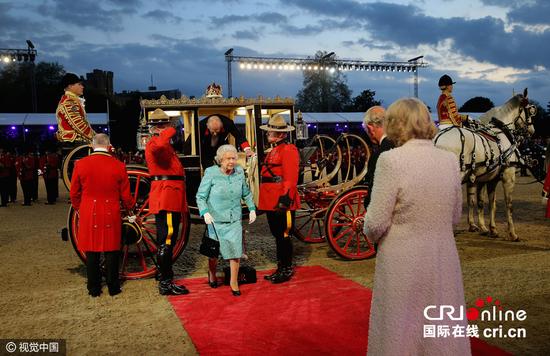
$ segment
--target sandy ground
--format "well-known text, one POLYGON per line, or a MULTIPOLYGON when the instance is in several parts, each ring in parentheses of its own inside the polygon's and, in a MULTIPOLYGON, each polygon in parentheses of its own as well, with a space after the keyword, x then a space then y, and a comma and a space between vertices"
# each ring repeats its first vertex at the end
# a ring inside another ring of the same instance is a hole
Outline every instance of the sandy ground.
MULTIPOLYGON (((165 354, 195 354, 196 350, 166 298, 158 295, 153 279, 126 282, 120 295, 112 297, 89 298, 85 286, 85 270, 69 242, 62 242, 59 231, 66 223, 67 193, 61 188, 61 203, 51 206, 44 205, 45 191, 40 192, 40 201, 31 207, 24 207, 17 204, 0 209, 0 289, 0 338, 61 338, 67 340, 68 355, 139 354, 156 355, 165 354)), ((499 338, 485 339, 491 343, 517 355, 537 355, 550 354, 550 342, 548 338, 550 303, 550 219, 543 219, 543 207, 540 203, 541 184, 521 185, 516 186, 514 206, 517 232, 524 241, 513 243, 500 238, 494 239, 467 232, 465 217, 458 227, 457 246, 461 257, 467 303, 471 307, 477 299, 489 296, 499 299, 509 309, 527 311, 527 320, 513 324, 526 329, 527 337, 523 339, 499 338)), ((303 265, 321 265, 367 287, 372 287, 376 259, 360 261, 345 261, 335 255, 327 244, 306 244, 295 241, 296 263, 303 265)), ((273 268, 275 263, 274 243, 268 235, 265 217, 261 216, 256 224, 251 225, 248 246, 250 259, 257 269, 273 268)), ((191 241, 176 264, 177 278, 204 277, 206 273, 206 260, 197 253, 203 227, 193 226, 191 230, 191 241)), ((502 191, 498 188, 498 228, 503 237, 506 232, 503 213, 502 191)), ((520 178, 518 183, 528 183, 530 178, 520 178)), ((498 327, 498 323, 488 323, 482 326, 498 327)), ((506 328, 514 323, 506 323, 506 328)))

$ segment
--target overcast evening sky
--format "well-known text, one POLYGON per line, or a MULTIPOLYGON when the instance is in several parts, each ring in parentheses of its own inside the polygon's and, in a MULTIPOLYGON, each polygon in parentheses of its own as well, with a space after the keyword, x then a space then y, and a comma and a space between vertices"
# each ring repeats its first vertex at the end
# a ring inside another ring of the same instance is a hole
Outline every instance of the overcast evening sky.
MULTIPOLYGON (((503 103, 514 93, 529 87, 529 96, 545 107, 550 100, 550 0, 450 0, 442 1, 420 0, 413 1, 305 0, 268 1, 222 0, 197 1, 179 0, 30 0, 0 1, 0 48, 26 48, 25 39, 31 39, 38 51, 38 61, 60 62, 66 70, 82 75, 96 68, 113 71, 115 91, 148 89, 151 74, 158 89, 180 89, 184 95, 202 96, 208 83, 215 81, 227 87, 225 51, 232 47, 236 56, 301 57, 313 56, 317 50, 334 51, 339 59, 404 61, 422 54, 429 67, 420 69, 419 97, 434 109, 439 93, 436 80, 446 72, 457 82, 454 94, 459 107, 468 99, 477 96, 489 97, 497 106, 503 103)), ((276 95, 294 97, 302 85, 302 72, 254 72, 241 70, 233 64, 233 95, 272 97, 276 95)), ((397 72, 345 72, 354 97, 366 88, 376 91, 376 97, 386 105, 401 97, 413 95, 412 74, 397 72)))

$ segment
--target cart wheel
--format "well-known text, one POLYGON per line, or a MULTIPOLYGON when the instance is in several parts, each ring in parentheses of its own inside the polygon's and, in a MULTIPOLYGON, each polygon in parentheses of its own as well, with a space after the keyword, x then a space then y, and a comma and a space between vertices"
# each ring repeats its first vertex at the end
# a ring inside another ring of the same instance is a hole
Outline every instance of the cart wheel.
POLYGON ((303 202, 300 209, 296 210, 295 217, 295 222, 292 234, 302 241, 309 243, 320 243, 325 241, 325 236, 324 221, 326 208, 320 209, 315 209, 310 207, 307 202, 303 202))
MULTIPOLYGON (((150 277, 155 275, 157 271, 156 262, 156 253, 158 249, 158 245, 156 241, 156 233, 155 216, 149 212, 148 205, 148 199, 151 183, 150 176, 145 166, 129 165, 127 168, 130 184, 131 191, 136 201, 135 211, 137 218, 136 222, 140 227, 142 231, 142 239, 133 243, 127 244, 122 244, 122 260, 120 274, 121 278, 126 279, 137 279, 150 277)), ((188 242, 190 227, 190 220, 188 214, 183 214, 181 220, 178 238, 174 247, 173 256, 173 262, 180 256, 188 242)), ((73 247, 83 262, 86 261, 85 253, 78 248, 78 215, 75 210, 71 207, 69 211, 68 220, 68 230, 73 247)))
POLYGON ((344 192, 334 199, 328 208, 325 221, 325 232, 330 246, 338 255, 346 259, 356 260, 365 259, 375 255, 376 251, 373 245, 367 238, 363 232, 364 216, 366 212, 363 203, 364 199, 369 193, 366 186, 358 186, 344 192))
POLYGON ((80 159, 85 157, 91 154, 93 150, 91 146, 86 144, 74 148, 63 158, 61 170, 62 174, 63 182, 66 188, 70 191, 71 180, 75 162, 80 159))

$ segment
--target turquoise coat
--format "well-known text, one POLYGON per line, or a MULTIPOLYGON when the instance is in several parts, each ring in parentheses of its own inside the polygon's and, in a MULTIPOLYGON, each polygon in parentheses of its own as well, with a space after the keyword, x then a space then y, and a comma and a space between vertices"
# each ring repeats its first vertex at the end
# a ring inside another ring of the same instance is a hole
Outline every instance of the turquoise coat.
POLYGON ((240 221, 242 217, 241 198, 245 202, 249 210, 256 210, 251 193, 246 181, 243 169, 239 166, 235 166, 234 172, 230 175, 226 175, 222 173, 219 166, 212 166, 206 169, 197 192, 196 198, 200 216, 202 216, 208 211, 211 215, 216 223, 226 223, 240 221))
POLYGON ((213 216, 216 234, 209 224, 208 227, 209 236, 213 239, 220 241, 220 251, 223 258, 228 259, 240 258, 242 254, 242 213, 241 200, 244 200, 249 210, 256 210, 250 190, 246 182, 245 176, 242 167, 236 166, 233 173, 229 175, 222 173, 219 166, 213 166, 206 169, 198 190, 196 197, 199 213, 202 217, 207 212, 213 216))

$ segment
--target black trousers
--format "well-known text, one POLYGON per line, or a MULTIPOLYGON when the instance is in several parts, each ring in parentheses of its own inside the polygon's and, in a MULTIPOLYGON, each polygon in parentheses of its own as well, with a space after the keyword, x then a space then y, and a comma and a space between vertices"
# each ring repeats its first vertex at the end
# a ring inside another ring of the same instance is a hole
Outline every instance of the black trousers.
POLYGON ((159 247, 157 257, 157 261, 160 268, 160 283, 168 283, 172 281, 173 275, 172 263, 173 247, 176 243, 179 230, 179 226, 181 219, 181 212, 171 212, 162 210, 157 215, 156 213, 155 218, 157 233, 157 243, 159 247))
POLYGON ((15 202, 17 199, 17 176, 15 175, 10 175, 9 180, 9 194, 10 200, 11 202, 15 202))
POLYGON ((54 203, 56 200, 58 196, 58 180, 60 180, 56 177, 57 178, 51 178, 45 179, 44 178, 47 195, 47 199, 48 203, 54 203))
POLYGON ((290 221, 288 222, 287 211, 266 211, 266 215, 271 233, 275 237, 277 257, 279 267, 292 267, 292 261, 293 249, 291 236, 289 235, 285 237, 285 230, 289 233, 294 225, 295 217, 295 211, 291 211, 290 221))
POLYGON ((5 206, 6 206, 9 200, 9 176, 5 176, 7 177, 0 177, 0 205, 5 206))
POLYGON ((33 188, 34 182, 33 180, 30 180, 26 181, 20 181, 21 186, 23 191, 24 199, 24 204, 26 205, 30 205, 33 195, 33 188))
MULTIPOLYGON (((87 282, 88 291, 92 294, 99 294, 101 290, 101 279, 100 258, 101 252, 90 252, 86 252, 87 282)), ((108 251, 104 252, 106 273, 106 280, 108 288, 110 292, 115 292, 120 289, 119 272, 119 259, 120 251, 108 251)))
POLYGON ((36 174, 33 176, 32 195, 32 200, 34 201, 38 200, 38 192, 39 182, 39 178, 38 174, 36 174))

